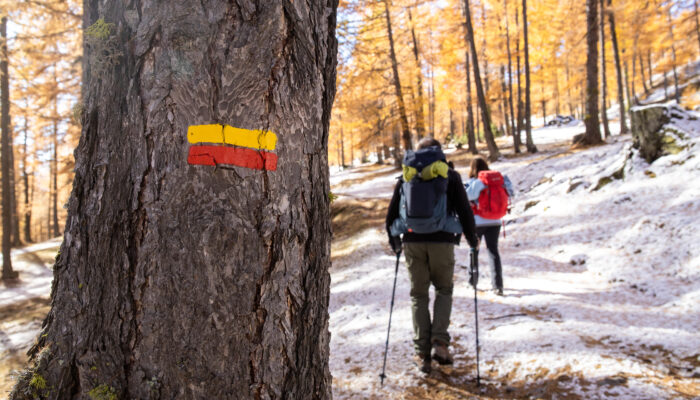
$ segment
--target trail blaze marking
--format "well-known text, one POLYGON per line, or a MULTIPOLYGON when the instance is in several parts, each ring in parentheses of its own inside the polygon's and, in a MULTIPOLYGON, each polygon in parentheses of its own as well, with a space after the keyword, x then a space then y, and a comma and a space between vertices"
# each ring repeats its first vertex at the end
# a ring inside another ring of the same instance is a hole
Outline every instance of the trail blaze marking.
POLYGON ((214 124, 200 125, 189 126, 187 134, 188 140, 192 145, 189 150, 188 163, 192 165, 202 165, 215 166, 220 164, 237 166, 254 169, 276 171, 278 158, 276 154, 270 152, 276 149, 277 137, 272 131, 252 130, 238 128, 226 125, 214 124))
POLYGON ((237 128, 226 125, 212 124, 214 125, 197 125, 188 127, 188 141, 192 144, 203 143, 222 144, 226 144, 254 149, 258 149, 271 151, 275 150, 277 139, 277 135, 270 131, 252 130, 237 128))
POLYGON ((188 157, 188 163, 194 165, 204 165, 215 166, 219 164, 223 164, 255 169, 262 169, 274 171, 277 169, 277 154, 261 151, 257 151, 252 149, 231 147, 203 145, 191 146, 188 157))

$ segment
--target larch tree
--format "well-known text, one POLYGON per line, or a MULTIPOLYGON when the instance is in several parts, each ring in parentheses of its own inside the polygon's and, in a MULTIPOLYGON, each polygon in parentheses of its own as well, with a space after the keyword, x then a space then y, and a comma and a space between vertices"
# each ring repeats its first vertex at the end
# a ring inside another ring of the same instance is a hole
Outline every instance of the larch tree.
POLYGON ((601 49, 601 69, 602 91, 602 102, 601 113, 604 131, 604 138, 610 137, 609 123, 607 113, 607 76, 605 42, 605 20, 603 16, 605 15, 605 0, 600 0, 600 14, 601 16, 599 21, 601 49))
POLYGON ((465 17, 468 45, 470 47, 472 58, 472 63, 474 78, 477 94, 477 98, 481 112, 482 122, 484 130, 484 135, 489 152, 489 157, 492 161, 499 158, 500 154, 494 138, 491 126, 491 119, 490 114, 481 80, 479 62, 476 50, 472 22, 469 0, 464 0, 465 17))
POLYGON ((147 0, 136 3, 96 1, 85 2, 86 51, 81 140, 76 151, 76 171, 63 243, 55 265, 51 308, 35 346, 31 349, 32 366, 12 390, 11 399, 50 398, 330 398, 328 314, 330 245, 327 151, 328 129, 335 89, 336 40, 334 34, 337 0, 246 2, 166 2, 147 0))
POLYGON ((536 153, 538 150, 534 143, 532 136, 532 130, 531 95, 531 79, 530 66, 529 49, 528 32, 527 9, 527 0, 522 0, 524 48, 524 58, 526 82, 525 87, 525 103, 524 112, 526 135, 526 147, 529 153, 536 153))
POLYGON ((598 108, 599 95, 598 82, 598 0, 587 0, 587 53, 586 74, 587 78, 586 91, 586 113, 584 118, 585 128, 585 132, 583 142, 590 145, 597 144, 602 142, 599 119, 598 108))
POLYGON ((398 108, 402 132, 402 138, 404 149, 409 150, 413 149, 410 130, 407 117, 405 104, 403 96, 401 84, 398 67, 398 63, 395 48, 391 20, 391 14, 389 6, 389 0, 383 0, 385 7, 386 30, 389 41, 389 46, 392 70, 393 74, 393 80, 398 108))
POLYGON ((607 0, 607 13, 610 30, 611 40, 613 47, 613 56, 614 54, 617 82, 618 101, 620 112, 620 133, 625 134, 629 132, 626 119, 626 112, 623 77, 620 52, 615 21, 615 15, 612 8, 612 0, 607 0))
POLYGON ((410 5, 407 9, 411 34, 413 51, 416 67, 416 87, 417 97, 415 103, 415 118, 416 134, 419 139, 425 136, 425 122, 423 106, 424 104, 424 97, 422 75, 422 70, 420 56, 420 51, 414 23, 412 16, 411 8, 410 5))
POLYGON ((15 180, 9 176, 13 173, 11 152, 12 152, 11 142, 12 138, 10 116, 9 72, 8 63, 7 32, 7 16, 3 15, 0 20, 0 94, 1 98, 0 103, 0 127, 1 131, 0 150, 0 162, 2 174, 2 254, 3 258, 2 275, 3 280, 18 278, 17 272, 13 270, 11 257, 12 225, 12 209, 13 201, 11 197, 14 192, 11 187, 11 183, 15 180))

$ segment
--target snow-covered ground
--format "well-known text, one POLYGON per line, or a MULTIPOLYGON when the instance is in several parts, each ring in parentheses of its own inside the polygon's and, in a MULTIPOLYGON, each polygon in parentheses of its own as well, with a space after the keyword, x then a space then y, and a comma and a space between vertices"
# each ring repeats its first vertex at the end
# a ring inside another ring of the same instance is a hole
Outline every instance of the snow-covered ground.
MULTIPOLYGON (((686 133, 685 150, 662 158, 649 165, 631 150, 631 136, 615 136, 602 146, 572 152, 563 145, 540 153, 501 161, 491 166, 510 176, 518 191, 511 214, 507 215, 506 237, 500 239, 506 296, 492 295, 486 256, 482 255, 479 301, 482 388, 475 388, 474 293, 468 282, 468 249, 464 243, 456 250, 457 260, 451 331, 456 362, 452 368, 439 368, 425 378, 412 362, 412 336, 408 277, 402 257, 399 271, 384 387, 379 386, 395 264, 382 226, 334 243, 330 310, 331 360, 335 399, 375 398, 465 398, 482 395, 492 398, 606 398, 645 399, 700 398, 700 245, 700 156, 700 122, 687 120, 677 125, 686 133), (624 171, 624 179, 604 179, 619 170, 624 171)), ((379 198, 390 197, 394 174, 343 187, 342 193, 379 198)), ((535 144, 567 141, 582 130, 580 126, 534 130, 535 144)), ((343 177, 335 176, 334 185, 342 184, 343 177)), ((466 167, 457 170, 466 175, 466 167)))

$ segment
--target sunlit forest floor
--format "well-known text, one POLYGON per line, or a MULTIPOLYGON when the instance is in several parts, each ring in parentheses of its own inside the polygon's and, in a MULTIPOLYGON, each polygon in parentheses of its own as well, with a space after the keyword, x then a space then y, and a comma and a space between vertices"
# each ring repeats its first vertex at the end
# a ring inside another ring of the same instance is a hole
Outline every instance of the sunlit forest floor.
MULTIPOLYGON (((509 175, 517 190, 512 212, 506 218, 506 236, 500 238, 506 296, 492 295, 486 256, 481 256, 479 304, 482 387, 476 387, 473 289, 468 285, 467 246, 458 247, 451 331, 456 362, 452 367, 436 367, 430 375, 422 375, 412 360, 409 282, 402 258, 399 274, 384 387, 379 386, 395 263, 383 229, 385 211, 399 170, 388 166, 367 165, 332 173, 332 192, 339 196, 333 206, 332 288, 331 293, 331 364, 335 399, 400 399, 531 398, 583 399, 598 398, 653 399, 699 398, 700 389, 700 252, 695 244, 700 238, 700 186, 686 184, 700 179, 700 162, 695 155, 700 133, 698 121, 688 121, 693 137, 683 152, 656 160, 651 166, 630 152, 631 136, 612 136, 604 145, 586 149, 570 149, 571 136, 584 130, 581 125, 535 130, 535 140, 540 150, 537 154, 505 157, 491 166, 509 175), (625 179, 606 182, 605 178, 622 167, 625 179)), ((448 151, 448 159, 456 162, 457 170, 466 178, 469 156, 464 150, 448 151)))
POLYGON ((14 374, 26 365, 27 359, 26 352, 33 343, 41 326, 43 320, 49 310, 49 297, 50 287, 53 277, 52 266, 60 245, 60 239, 55 239, 47 242, 36 244, 12 251, 12 260, 14 269, 20 273, 20 281, 9 283, 0 282, 0 397, 4 398, 14 383, 14 374))

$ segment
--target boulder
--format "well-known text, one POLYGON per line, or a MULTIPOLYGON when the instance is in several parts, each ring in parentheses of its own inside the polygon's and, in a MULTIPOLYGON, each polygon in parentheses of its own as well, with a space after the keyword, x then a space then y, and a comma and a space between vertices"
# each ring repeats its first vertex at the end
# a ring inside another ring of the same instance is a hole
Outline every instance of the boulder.
POLYGON ((686 111, 674 103, 668 103, 666 104, 658 104, 631 108, 631 114, 632 131, 634 147, 638 149, 640 154, 647 162, 651 163, 658 158, 664 155, 675 152, 677 147, 675 138, 668 135, 671 133, 669 129, 665 129, 665 125, 669 124, 674 119, 682 120, 689 117, 686 111))

